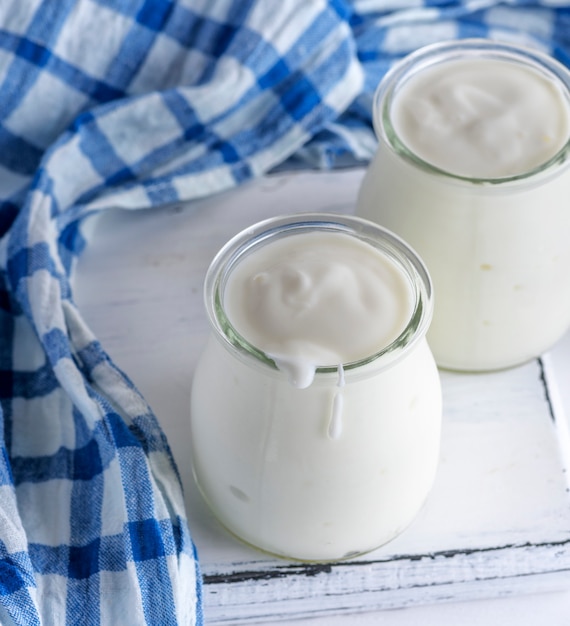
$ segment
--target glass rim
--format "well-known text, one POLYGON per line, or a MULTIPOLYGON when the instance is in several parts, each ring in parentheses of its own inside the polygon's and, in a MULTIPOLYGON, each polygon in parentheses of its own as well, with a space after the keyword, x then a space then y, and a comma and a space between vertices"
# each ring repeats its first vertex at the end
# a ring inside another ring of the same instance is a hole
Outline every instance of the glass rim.
POLYGON ((430 325, 433 313, 433 287, 430 275, 423 261, 409 245, 392 232, 368 220, 356 216, 319 212, 279 216, 261 221, 241 231, 233 237, 218 251, 207 270, 204 283, 203 296, 209 323, 215 335, 225 347, 237 356, 268 366, 271 370, 279 371, 274 359, 243 337, 233 326, 226 315, 223 303, 223 293, 226 281, 234 265, 246 254, 277 236, 282 237, 304 232, 324 231, 348 234, 368 243, 385 254, 404 272, 412 288, 413 299, 412 310, 404 328, 396 338, 385 347, 361 359, 340 364, 326 364, 315 367, 315 380, 322 374, 338 374, 340 366, 348 376, 362 367, 374 363, 384 368, 396 361, 425 335, 430 325))
POLYGON ((570 70, 557 60, 540 50, 520 45, 485 38, 454 39, 427 45, 407 55, 392 66, 381 80, 374 93, 372 107, 373 127, 378 140, 384 140, 393 152, 424 171, 446 177, 455 181, 480 185, 495 185, 509 183, 525 182, 544 172, 568 162, 570 151, 570 135, 565 143, 552 157, 527 171, 518 174, 498 177, 472 177, 456 174, 434 165, 418 156, 400 139, 391 122, 390 111, 396 88, 402 80, 426 68, 442 62, 470 58, 494 58, 531 67, 545 75, 559 85, 568 100, 570 117, 570 70))

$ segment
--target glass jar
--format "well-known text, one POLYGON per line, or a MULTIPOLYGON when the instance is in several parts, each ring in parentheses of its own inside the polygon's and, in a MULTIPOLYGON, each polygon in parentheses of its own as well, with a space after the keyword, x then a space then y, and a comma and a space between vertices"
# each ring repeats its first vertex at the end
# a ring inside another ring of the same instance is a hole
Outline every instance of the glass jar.
MULTIPOLYGON (((553 345, 566 331, 570 323, 570 290, 567 285, 570 268, 570 166, 568 160, 570 143, 566 138, 548 159, 520 173, 475 178, 456 174, 427 162, 406 145, 395 129, 395 99, 409 80, 428 70, 448 72, 456 61, 489 60, 491 72, 498 62, 516 70, 535 72, 537 79, 548 81, 559 102, 561 114, 570 119, 570 73, 566 68, 542 53, 487 40, 464 40, 432 45, 413 53, 391 69, 377 88, 373 105, 373 119, 378 142, 377 152, 366 173, 358 197, 357 214, 377 222, 401 236, 416 250, 428 267, 437 297, 434 318, 427 337, 438 365, 457 370, 491 370, 512 366, 535 357, 553 345)), ((513 121, 507 108, 500 124, 508 125, 513 121)), ((475 139, 493 142, 497 137, 483 137, 475 132, 475 139)), ((541 107, 533 107, 533 115, 541 116, 541 107)), ((474 102, 474 96, 466 94, 468 106, 474 102)), ((522 138, 526 135, 523 128, 517 131, 522 138)))
POLYGON ((191 398, 191 432, 193 469, 198 487, 218 520, 241 540, 271 554, 306 561, 329 561, 347 558, 374 549, 395 537, 409 524, 423 504, 432 485, 438 463, 441 417, 441 393, 438 371, 425 338, 432 314, 432 285, 422 262, 404 242, 379 226, 354 217, 317 214, 270 219, 242 232, 226 244, 214 259, 206 275, 204 293, 211 334, 194 375, 191 398), (223 298, 228 278, 240 260, 277 240, 320 231, 344 233, 370 245, 388 257, 409 284, 412 295, 412 311, 403 331, 393 342, 362 360, 342 364, 342 386, 339 377, 340 367, 317 367, 312 383, 306 388, 296 388, 270 357, 239 335, 226 315, 223 298))

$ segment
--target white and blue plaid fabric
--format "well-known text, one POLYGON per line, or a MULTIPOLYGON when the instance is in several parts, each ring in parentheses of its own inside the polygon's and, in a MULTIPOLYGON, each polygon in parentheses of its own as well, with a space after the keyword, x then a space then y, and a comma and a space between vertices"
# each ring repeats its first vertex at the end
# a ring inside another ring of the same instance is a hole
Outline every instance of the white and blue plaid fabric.
POLYGON ((0 5, 0 541, 0 623, 4 625, 119 624, 202 624, 200 575, 175 466, 156 416, 124 373, 113 364, 86 325, 74 303, 70 280, 75 260, 85 245, 80 226, 87 215, 108 208, 136 209, 195 198, 229 188, 277 167, 334 167, 368 161, 375 149, 370 106, 375 85, 395 59, 426 43, 460 37, 491 37, 536 46, 570 64, 570 10, 566 1, 400 0, 1 0, 0 5))

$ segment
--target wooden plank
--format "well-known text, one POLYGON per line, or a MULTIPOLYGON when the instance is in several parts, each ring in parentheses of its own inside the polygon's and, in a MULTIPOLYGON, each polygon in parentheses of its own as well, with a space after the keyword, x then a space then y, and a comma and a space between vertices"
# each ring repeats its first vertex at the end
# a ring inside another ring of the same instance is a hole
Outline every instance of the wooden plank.
POLYGON ((501 373, 473 375, 441 372, 444 395, 444 422, 441 462, 434 490, 412 526, 389 545, 353 561, 321 566, 297 564, 268 557, 236 541, 221 528, 200 499, 191 476, 188 435, 190 381, 194 367, 208 332, 201 294, 204 272, 217 249, 236 232, 263 218, 284 213, 321 210, 351 213, 362 172, 285 174, 263 179, 237 190, 185 206, 133 213, 111 212, 92 224, 91 243, 79 264, 75 295, 84 315, 110 354, 135 382, 156 411, 170 441, 183 479, 191 528, 203 569, 206 612, 209 624, 240 624, 470 598, 490 597, 563 587, 570 579, 570 511, 566 467, 570 445, 566 413, 567 402, 556 377, 570 361, 570 349, 501 373))

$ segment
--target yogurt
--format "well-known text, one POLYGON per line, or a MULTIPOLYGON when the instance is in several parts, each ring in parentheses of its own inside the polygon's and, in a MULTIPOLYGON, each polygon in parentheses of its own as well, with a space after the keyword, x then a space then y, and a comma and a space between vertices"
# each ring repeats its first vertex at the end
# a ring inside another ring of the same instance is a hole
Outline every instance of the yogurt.
POLYGON ((403 332, 409 321, 413 306, 412 289, 408 279, 389 257, 361 240, 341 232, 312 231, 278 240, 243 259, 230 274, 224 292, 224 307, 230 323, 246 340, 271 357, 280 369, 288 372, 292 384, 301 388, 310 386, 317 366, 335 366, 364 359, 388 346, 403 332))
POLYGON ((374 549, 399 534, 417 514, 433 483, 438 461, 441 415, 441 393, 437 369, 425 338, 432 311, 431 283, 421 261, 403 242, 376 226, 356 218, 320 215, 276 219, 253 227, 227 244, 214 260, 206 278, 205 295, 212 332, 194 376, 191 407, 192 457, 196 480, 208 504, 223 525, 242 540, 272 554, 307 561, 327 561, 345 558, 374 549))
POLYGON ((379 147, 360 188, 357 213, 395 231, 415 248, 428 266, 438 298, 428 339, 438 365, 458 370, 488 370, 511 366, 539 355, 557 341, 570 325, 570 290, 564 286, 570 271, 570 213, 567 206, 570 195, 570 172, 568 161, 570 126, 570 73, 545 55, 494 42, 470 40, 430 46, 408 57, 385 77, 375 95, 374 116, 379 147))
POLYGON ((391 117, 395 133, 410 151, 435 167, 458 176, 489 180, 523 175, 542 165, 558 153, 568 141, 570 122, 568 109, 560 83, 528 66, 490 57, 482 56, 434 64, 411 76, 394 94, 391 110, 391 117))

